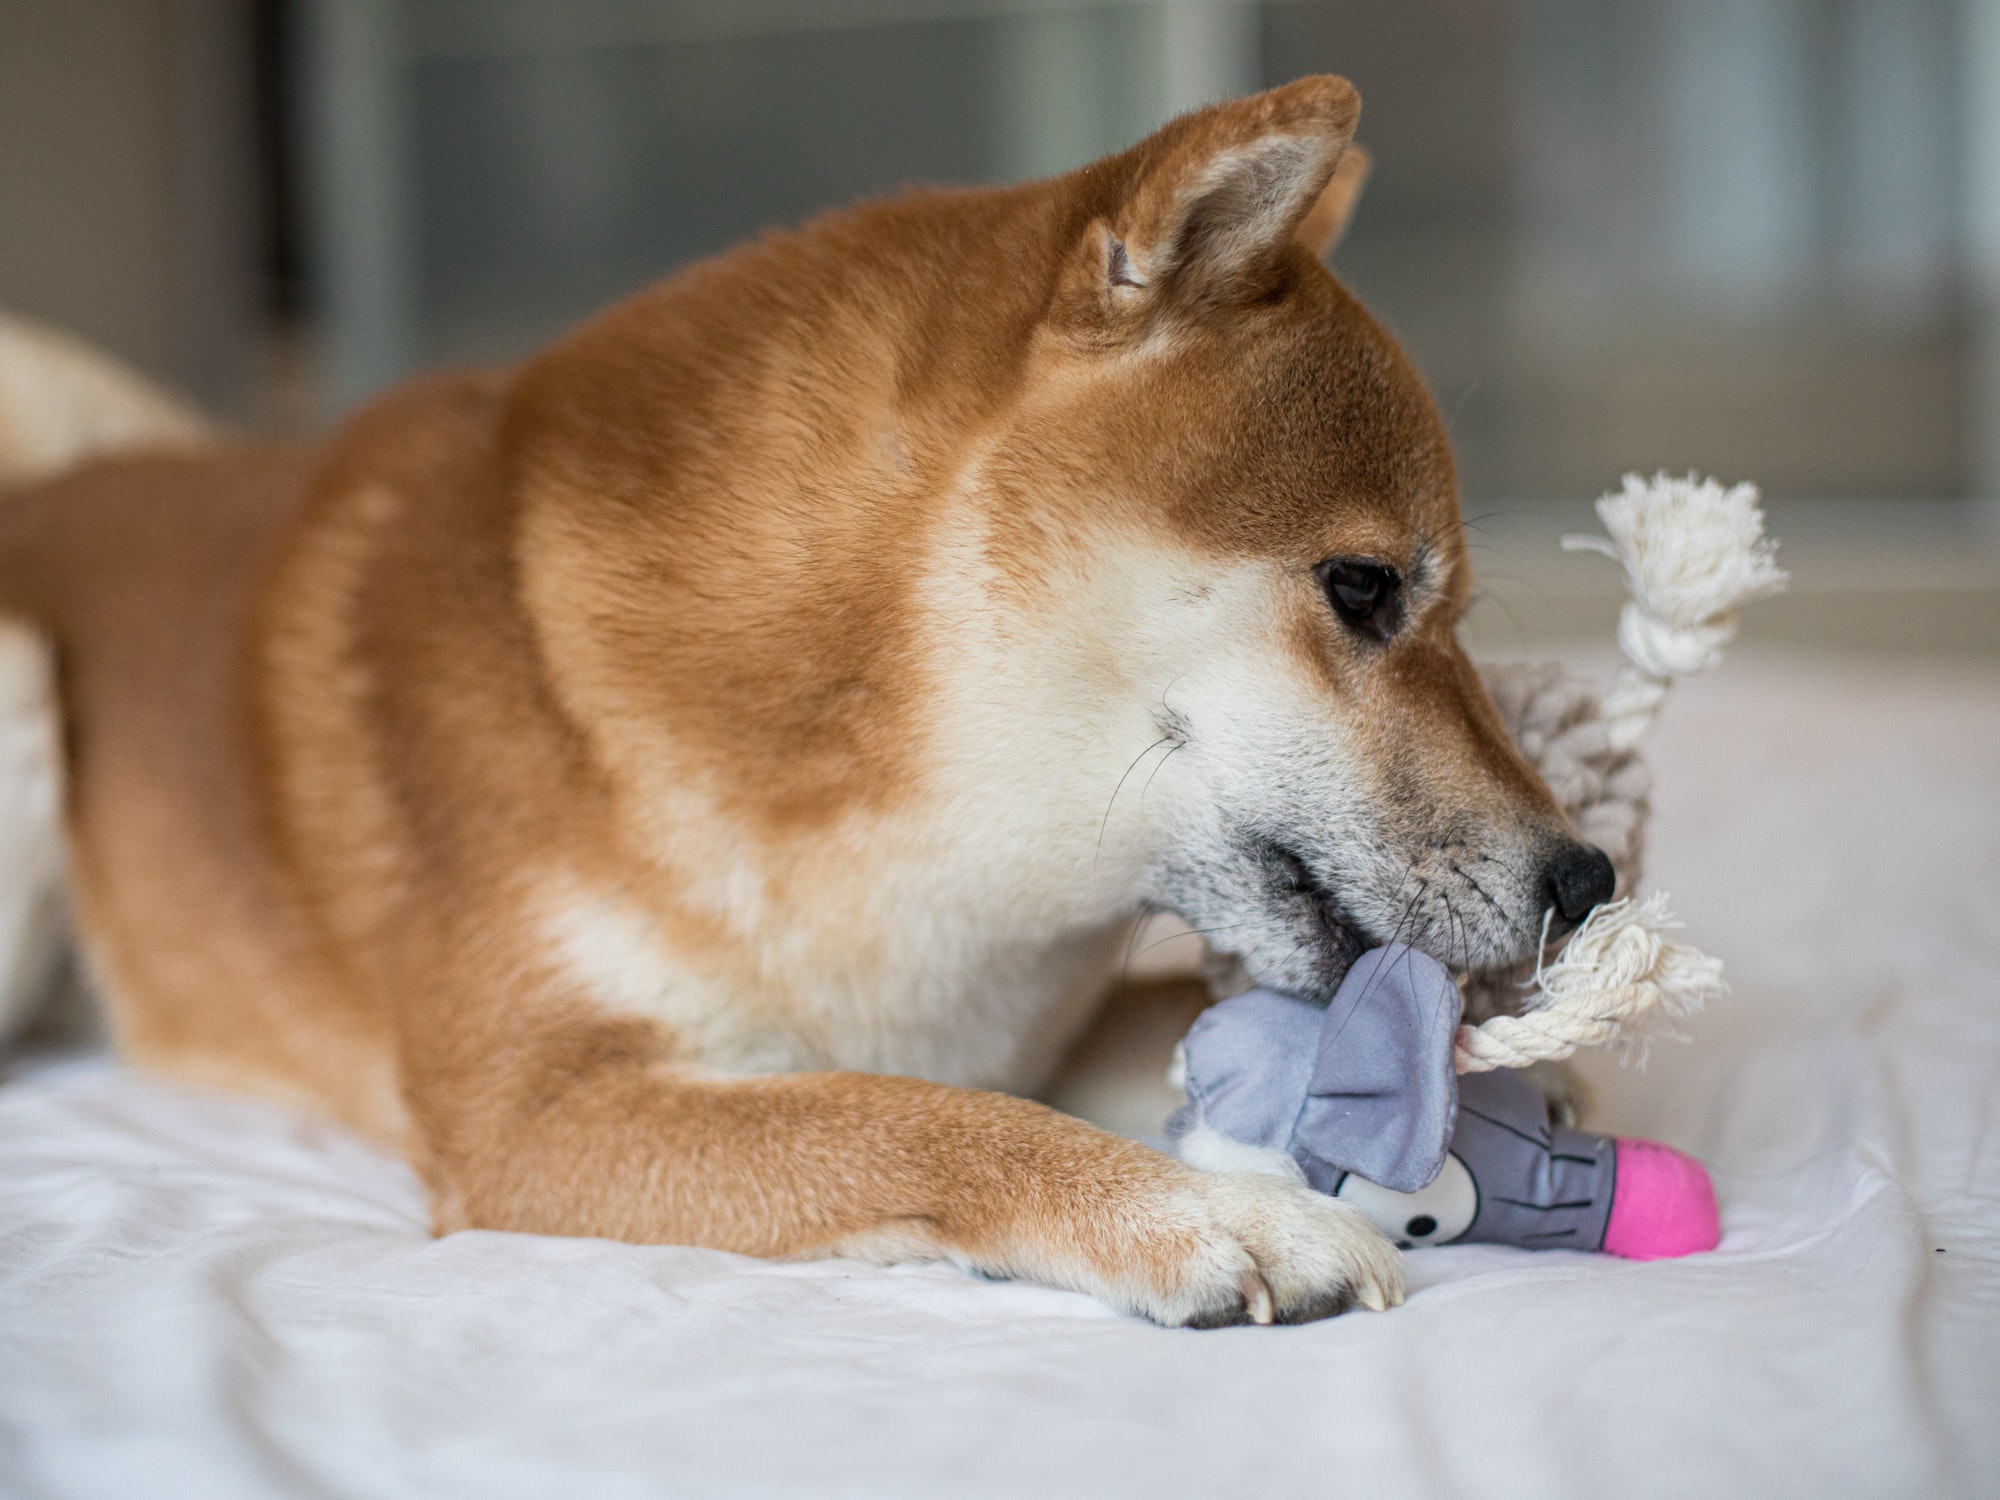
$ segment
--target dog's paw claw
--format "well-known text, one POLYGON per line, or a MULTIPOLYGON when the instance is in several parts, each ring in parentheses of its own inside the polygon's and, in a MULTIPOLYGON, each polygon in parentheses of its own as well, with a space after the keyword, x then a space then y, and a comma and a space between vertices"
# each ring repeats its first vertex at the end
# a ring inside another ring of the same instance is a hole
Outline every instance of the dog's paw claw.
POLYGON ((1202 1327, 1306 1323, 1334 1316, 1357 1306, 1380 1312, 1403 1301, 1403 1260, 1390 1242, 1355 1210, 1297 1183, 1261 1174, 1191 1173, 1179 1180, 1157 1226, 1161 1237, 1140 1252, 1153 1272, 1143 1289, 1122 1299, 1143 1315, 1168 1325, 1202 1327))
POLYGON ((1253 1269, 1244 1272, 1241 1279, 1245 1304, 1251 1322, 1258 1325, 1269 1325, 1275 1320, 1272 1292, 1259 1271, 1253 1269))

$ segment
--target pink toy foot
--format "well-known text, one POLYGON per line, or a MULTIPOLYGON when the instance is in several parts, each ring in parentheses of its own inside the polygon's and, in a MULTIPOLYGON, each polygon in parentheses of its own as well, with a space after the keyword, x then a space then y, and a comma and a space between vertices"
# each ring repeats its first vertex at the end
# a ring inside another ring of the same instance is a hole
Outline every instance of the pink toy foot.
POLYGON ((1671 1258, 1713 1249, 1720 1239, 1719 1218, 1713 1187, 1705 1168, 1696 1160, 1660 1143, 1622 1138, 1616 1141, 1616 1173, 1613 1199, 1602 1250, 1634 1260, 1671 1258))

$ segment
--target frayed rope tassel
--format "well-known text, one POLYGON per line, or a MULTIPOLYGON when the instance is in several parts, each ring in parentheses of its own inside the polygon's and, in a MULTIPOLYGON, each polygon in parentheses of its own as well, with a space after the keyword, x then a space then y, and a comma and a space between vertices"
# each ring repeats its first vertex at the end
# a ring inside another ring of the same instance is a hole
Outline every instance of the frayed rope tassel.
POLYGON ((1565 551, 1595 550, 1622 563, 1630 596, 1621 613, 1617 637, 1628 662, 1602 706, 1611 748, 1626 749, 1640 740, 1674 679, 1713 668, 1736 633, 1735 609, 1745 603, 1783 591, 1789 579, 1775 561, 1775 542, 1766 538, 1757 488, 1745 483, 1726 489, 1716 480, 1676 479, 1661 473, 1649 481, 1627 474, 1620 495, 1602 497, 1595 507, 1610 536, 1569 535, 1561 541, 1565 551))
POLYGON ((1655 893, 1638 902, 1628 898, 1598 906, 1574 932, 1557 961, 1537 968, 1534 981, 1538 994, 1520 1014, 1496 1016, 1479 1026, 1461 1026, 1456 1034, 1454 1062, 1460 1074, 1566 1058, 1582 1047, 1621 1046, 1641 1057, 1650 1039, 1678 1036, 1671 1024, 1688 1018, 1725 991, 1721 961, 1662 935, 1683 925, 1672 916, 1665 893, 1655 893))
MULTIPOLYGON (((1755 487, 1658 475, 1651 481, 1627 474, 1621 494, 1602 497, 1595 507, 1610 537, 1567 536, 1564 549, 1600 551, 1623 566, 1630 596, 1621 613, 1617 640, 1628 662, 1601 706, 1606 737, 1613 752, 1630 749, 1642 737, 1675 679, 1713 668, 1736 631, 1735 608, 1783 590, 1789 577, 1777 566, 1755 487)), ((1676 1034, 1672 1026, 1726 991, 1720 961, 1664 936, 1680 927, 1663 892, 1638 901, 1625 898, 1597 907, 1573 933, 1557 961, 1537 966, 1531 998, 1519 1015, 1503 1015, 1457 1031, 1454 1063, 1461 1074, 1563 1059, 1585 1046, 1617 1046, 1642 1059, 1649 1039, 1676 1034)))

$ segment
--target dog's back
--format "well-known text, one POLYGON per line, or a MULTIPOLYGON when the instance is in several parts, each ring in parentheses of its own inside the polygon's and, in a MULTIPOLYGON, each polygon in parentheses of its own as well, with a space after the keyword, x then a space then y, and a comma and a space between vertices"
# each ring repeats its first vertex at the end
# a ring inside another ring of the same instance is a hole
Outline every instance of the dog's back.
MULTIPOLYGON (((25 619, 0 617, 0 1041, 38 1017, 71 971, 61 815, 61 761, 54 654, 45 631, 25 619)), ((133 449, 192 449, 210 441, 208 427, 194 410, 113 359, 58 331, 0 311, 0 516, 17 493, 104 454, 133 449)))
POLYGON ((0 601, 16 633, 31 629, 52 650, 69 768, 69 877, 84 926, 98 939, 88 958, 120 1042, 130 1055, 215 1083, 281 1091, 295 1078, 298 1097, 324 1098, 327 1056, 347 1029, 314 1027, 319 1007, 296 1005, 289 993, 307 974, 312 957, 289 920, 248 790, 243 629, 256 581, 303 492, 310 456, 297 448, 220 448, 190 453, 153 452, 95 460, 0 502, 0 601), (119 1005, 122 978, 143 965, 146 1005, 119 1005))
MULTIPOLYGON (((74 908, 88 970, 123 1054, 182 1078, 274 1096, 333 1115, 391 1145, 404 1144, 393 1042, 366 989, 344 981, 313 926, 275 825, 266 706, 258 698, 260 624, 343 568, 338 516, 322 525, 308 558, 286 570, 319 476, 342 479, 341 453, 359 449, 443 505, 451 478, 434 471, 439 454, 479 453, 497 415, 499 382, 472 374, 429 381, 394 394, 352 422, 346 443, 269 445, 195 441, 186 428, 100 424, 112 449, 0 496, 0 695, 17 703, 10 730, 26 749, 7 762, 0 742, 0 850, 13 846, 22 891, 0 890, 0 942, 15 930, 16 1012, 31 1007, 51 965, 35 947, 68 940, 41 915, 53 886, 74 908)), ((276 663, 304 683, 306 698, 340 693, 340 663, 276 663)))

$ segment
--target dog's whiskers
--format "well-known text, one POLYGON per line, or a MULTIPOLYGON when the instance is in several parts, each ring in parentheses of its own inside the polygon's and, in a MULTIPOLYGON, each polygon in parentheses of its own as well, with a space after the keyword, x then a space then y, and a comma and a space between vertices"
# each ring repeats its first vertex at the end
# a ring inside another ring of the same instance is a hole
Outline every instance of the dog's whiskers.
POLYGON ((1239 922, 1189 930, 1185 932, 1171 933, 1152 942, 1131 957, 1142 957, 1156 947, 1188 937, 1203 937, 1215 933, 1233 930, 1243 925, 1239 922))
POLYGON ((1092 874, 1094 880, 1098 870, 1109 820, 1123 786, 1146 756, 1161 746, 1174 742, 1176 737, 1172 735, 1164 735, 1140 751, 1128 766, 1116 784, 1100 821, 1100 826, 1093 857, 1092 874))

